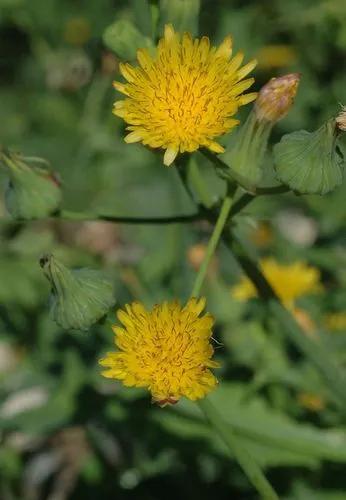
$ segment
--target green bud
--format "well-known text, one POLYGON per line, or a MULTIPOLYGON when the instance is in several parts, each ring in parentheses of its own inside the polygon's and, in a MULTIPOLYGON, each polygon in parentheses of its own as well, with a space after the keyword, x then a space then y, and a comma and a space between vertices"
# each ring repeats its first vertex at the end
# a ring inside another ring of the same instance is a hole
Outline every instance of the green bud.
POLYGON ((301 194, 326 194, 342 183, 343 177, 343 158, 337 146, 337 131, 335 119, 331 119, 316 131, 311 133, 304 130, 284 135, 279 143, 275 145, 273 150, 275 167, 278 179, 295 191, 301 194))
POLYGON ((139 48, 152 48, 153 46, 151 39, 145 36, 129 21, 125 19, 121 19, 108 26, 104 32, 103 36, 103 40, 106 46, 117 54, 122 60, 132 61, 136 59, 136 53, 139 48))
MULTIPOLYGON (((52 214, 59 208, 62 196, 60 186, 54 172, 40 166, 36 166, 25 163, 25 158, 11 153, 0 152, 0 157, 7 170, 10 181, 5 193, 5 204, 8 211, 14 218, 25 219, 32 219, 45 217, 52 214)), ((41 161, 39 158, 35 160, 41 161)))
POLYGON ((113 284, 106 278, 102 272, 85 268, 71 270, 66 267, 57 259, 52 255, 45 255, 40 260, 40 264, 45 274, 52 286, 50 312, 52 317, 58 325, 65 329, 71 329, 86 330, 103 317, 115 303, 113 284))
POLYGON ((300 79, 300 75, 296 73, 290 73, 270 80, 263 86, 259 92, 252 111, 244 124, 240 128, 236 137, 234 147, 223 156, 224 161, 230 166, 230 171, 233 178, 248 191, 253 192, 260 183, 262 179, 265 156, 268 148, 268 141, 273 125, 286 116, 293 104, 297 91, 300 79))
POLYGON ((165 24, 173 24, 174 30, 181 33, 186 31, 190 33, 195 37, 198 33, 198 23, 200 7, 200 0, 160 0, 160 23, 161 31, 163 31, 165 24))
POLYGON ((153 21, 152 15, 154 11, 158 13, 158 6, 156 9, 157 0, 130 0, 129 4, 132 12, 135 24, 139 27, 140 32, 149 37, 152 37, 153 21))
POLYGON ((258 119, 254 110, 250 112, 247 119, 238 132, 235 138, 235 143, 232 149, 228 151, 222 156, 222 160, 229 166, 231 177, 235 179, 243 188, 251 192, 255 192, 256 187, 258 186, 262 178, 263 172, 263 162, 267 149, 268 141, 272 127, 272 123, 258 119))

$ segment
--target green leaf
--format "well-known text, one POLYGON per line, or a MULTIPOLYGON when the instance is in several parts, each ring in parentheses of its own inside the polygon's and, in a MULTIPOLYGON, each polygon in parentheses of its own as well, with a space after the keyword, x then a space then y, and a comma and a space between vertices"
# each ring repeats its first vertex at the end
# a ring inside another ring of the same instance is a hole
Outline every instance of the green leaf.
MULTIPOLYGON (((346 463, 346 431, 341 429, 325 430, 318 429, 308 424, 301 424, 296 422, 280 412, 272 409, 263 398, 258 397, 244 401, 247 388, 243 385, 223 382, 221 386, 208 397, 223 417, 226 423, 229 422, 239 438, 243 438, 249 451, 257 455, 255 457, 262 466, 275 465, 301 465, 310 466, 315 465, 321 460, 328 460, 346 463)), ((193 424, 198 429, 198 422, 204 422, 196 404, 186 400, 179 402, 175 411, 185 418, 182 426, 183 432, 189 429, 186 417, 192 417, 198 420, 193 424)), ((208 436, 204 429, 203 435, 208 436)))
POLYGON ((46 255, 40 259, 40 264, 43 269, 45 274, 52 285, 51 304, 51 314, 54 320, 61 326, 66 329, 75 329, 86 330, 93 324, 102 318, 115 303, 113 284, 102 272, 86 268, 71 270, 64 266, 61 262, 51 255, 46 255))
POLYGON ((273 150, 275 167, 278 179, 300 194, 306 193, 323 195, 331 191, 337 186, 341 184, 343 179, 343 160, 336 144, 335 120, 330 120, 316 131, 311 133, 304 130, 285 135, 283 137, 279 143, 275 145, 273 150))

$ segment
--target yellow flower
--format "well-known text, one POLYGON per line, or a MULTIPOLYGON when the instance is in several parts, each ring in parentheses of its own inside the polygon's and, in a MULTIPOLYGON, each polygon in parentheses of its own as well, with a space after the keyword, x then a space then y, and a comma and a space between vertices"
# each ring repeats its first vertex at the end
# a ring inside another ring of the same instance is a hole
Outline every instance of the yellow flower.
MULTIPOLYGON (((296 262, 289 264, 281 264, 277 262, 272 258, 261 259, 260 265, 260 269, 271 286, 280 299, 287 308, 293 308, 295 301, 300 297, 309 293, 320 291, 322 287, 320 283, 320 274, 318 269, 307 265, 303 262, 296 262)), ((243 277, 240 283, 232 288, 232 294, 234 298, 244 301, 257 296, 257 291, 254 285, 247 277, 243 277)))
POLYGON ((114 87, 128 98, 115 102, 113 113, 121 117, 130 125, 126 128, 131 132, 124 138, 127 143, 141 142, 153 148, 165 148, 164 165, 171 165, 179 152, 192 152, 203 146, 214 152, 221 153, 225 149, 213 139, 227 132, 240 122, 231 117, 237 113, 239 107, 256 99, 256 93, 243 94, 253 83, 253 78, 243 79, 257 65, 254 60, 240 68, 244 56, 241 52, 231 59, 232 49, 232 39, 228 35, 218 48, 211 47, 208 37, 194 40, 188 32, 181 36, 173 30, 172 25, 166 25, 163 38, 159 41, 156 53, 153 57, 146 48, 138 50, 137 57, 140 66, 134 67, 129 64, 120 64, 120 71, 127 83, 114 82, 114 87))
POLYGON ((153 400, 162 406, 175 403, 183 396, 193 400, 202 398, 217 385, 217 380, 209 369, 218 366, 217 362, 211 360, 213 351, 210 341, 212 333, 213 318, 210 314, 200 315, 205 306, 205 299, 198 299, 191 298, 183 308, 178 301, 168 302, 155 306, 151 311, 147 311, 141 303, 135 302, 125 307, 126 311, 119 310, 117 315, 123 327, 114 326, 115 343, 120 351, 107 353, 106 357, 100 360, 100 364, 108 369, 102 373, 105 377, 121 380, 125 386, 145 387, 151 392, 153 400))

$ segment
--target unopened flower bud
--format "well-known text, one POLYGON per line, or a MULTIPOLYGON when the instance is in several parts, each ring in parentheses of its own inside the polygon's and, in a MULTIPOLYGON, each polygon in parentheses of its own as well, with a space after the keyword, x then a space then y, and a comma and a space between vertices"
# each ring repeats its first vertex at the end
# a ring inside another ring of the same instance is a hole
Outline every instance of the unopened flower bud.
POLYGON ((278 179, 283 183, 287 185, 293 190, 300 194, 306 193, 323 195, 329 192, 342 183, 344 162, 341 154, 337 146, 337 132, 335 119, 331 119, 324 124, 317 130, 311 133, 303 130, 284 135, 279 143, 274 146, 273 151, 275 167, 278 179))
POLYGON ((231 176, 245 189, 254 193, 261 181, 263 176, 263 167, 265 155, 267 151, 269 138, 273 125, 289 111, 299 83, 299 74, 289 74, 281 77, 271 79, 260 91, 252 110, 244 124, 239 128, 234 140, 234 144, 232 148, 223 155, 223 161, 229 165, 231 176))
POLYGON ((274 123, 282 119, 289 111, 292 106, 294 99, 296 95, 300 77, 299 73, 292 73, 271 79, 259 92, 254 108, 258 120, 262 121, 262 120, 274 123))
POLYGON ((115 303, 113 284, 106 278, 102 272, 85 268, 71 270, 66 267, 57 259, 52 255, 45 255, 40 260, 40 264, 45 274, 52 286, 51 297, 51 305, 50 312, 52 317, 58 325, 65 329, 71 329, 86 330, 102 318, 115 303))
POLYGON ((338 129, 342 131, 346 131, 346 106, 342 106, 342 109, 338 116, 336 118, 336 122, 338 129))
POLYGON ((7 210, 13 217, 23 219, 32 219, 45 217, 53 213, 59 208, 61 201, 61 192, 60 185, 54 172, 40 166, 30 165, 21 156, 11 153, 0 152, 0 159, 7 169, 10 181, 5 194, 5 202, 7 210))
POLYGON ((124 19, 120 19, 107 27, 103 35, 103 41, 105 45, 123 60, 131 61, 135 59, 138 48, 145 48, 149 49, 153 46, 151 39, 145 36, 138 30, 136 26, 129 21, 124 19))

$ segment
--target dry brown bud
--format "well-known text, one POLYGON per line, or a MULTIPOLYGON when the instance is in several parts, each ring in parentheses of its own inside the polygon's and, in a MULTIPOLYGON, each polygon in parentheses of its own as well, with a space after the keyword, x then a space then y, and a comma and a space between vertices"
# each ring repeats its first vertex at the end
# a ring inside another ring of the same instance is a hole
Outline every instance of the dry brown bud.
POLYGON ((258 119, 270 122, 276 122, 283 118, 289 111, 293 103, 297 90, 300 79, 300 75, 297 73, 292 73, 286 75, 271 79, 259 92, 255 105, 255 112, 258 119))

